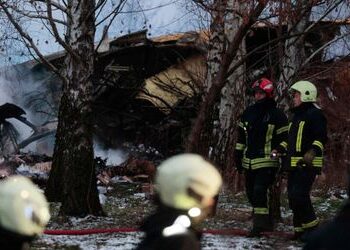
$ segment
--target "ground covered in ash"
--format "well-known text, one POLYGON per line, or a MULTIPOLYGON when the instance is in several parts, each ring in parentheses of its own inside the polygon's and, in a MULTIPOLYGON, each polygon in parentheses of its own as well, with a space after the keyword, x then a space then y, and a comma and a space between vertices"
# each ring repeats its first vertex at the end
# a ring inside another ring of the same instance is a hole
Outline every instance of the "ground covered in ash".
MULTIPOLYGON (((228 188, 224 188, 220 194, 216 217, 206 220, 203 226, 204 231, 213 233, 204 233, 202 240, 202 249, 301 249, 303 245, 299 242, 293 241, 288 238, 292 230, 292 215, 286 200, 286 196, 282 194, 282 220, 277 225, 276 230, 283 233, 259 238, 249 238, 240 236, 240 230, 249 230, 251 226, 251 209, 248 204, 244 193, 232 194, 228 188)), ((149 193, 145 191, 144 184, 125 182, 118 180, 107 187, 99 186, 100 196, 107 217, 96 217, 90 216, 83 218, 62 217, 58 215, 59 204, 51 204, 52 218, 47 229, 57 229, 61 230, 68 229, 106 229, 110 228, 131 229, 137 229, 144 217, 154 209, 149 193)), ((143 235, 140 231, 133 232, 93 234, 89 235, 51 235, 45 234, 33 242, 31 249, 87 249, 91 250, 98 249, 121 249, 126 250, 135 248, 143 235)), ((332 218, 347 197, 345 191, 339 190, 324 190, 316 189, 311 196, 315 205, 318 216, 324 221, 332 218)))

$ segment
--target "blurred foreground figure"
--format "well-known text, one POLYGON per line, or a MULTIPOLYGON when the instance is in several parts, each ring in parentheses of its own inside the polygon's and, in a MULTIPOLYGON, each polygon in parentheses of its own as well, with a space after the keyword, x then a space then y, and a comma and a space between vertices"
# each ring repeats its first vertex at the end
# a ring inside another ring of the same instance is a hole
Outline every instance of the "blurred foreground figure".
POLYGON ((340 250, 345 250, 350 249, 350 203, 348 200, 345 205, 334 219, 330 222, 322 226, 310 234, 306 241, 306 244, 303 249, 306 250, 331 250, 335 249, 340 250))
POLYGON ((158 206, 156 212, 145 220, 140 229, 146 233, 145 237, 139 245, 137 249, 162 249, 193 250, 200 249, 200 233, 196 229, 204 219, 211 215, 216 204, 216 198, 222 183, 222 179, 215 167, 198 155, 192 154, 182 154, 170 158, 162 163, 158 168, 155 183, 156 194, 157 196, 156 202, 158 206))
POLYGON ((5 250, 9 249, 14 250, 20 250, 29 249, 29 244, 34 238, 42 233, 50 218, 48 204, 45 197, 39 188, 32 183, 28 178, 21 176, 12 176, 0 182, 0 249, 5 250))

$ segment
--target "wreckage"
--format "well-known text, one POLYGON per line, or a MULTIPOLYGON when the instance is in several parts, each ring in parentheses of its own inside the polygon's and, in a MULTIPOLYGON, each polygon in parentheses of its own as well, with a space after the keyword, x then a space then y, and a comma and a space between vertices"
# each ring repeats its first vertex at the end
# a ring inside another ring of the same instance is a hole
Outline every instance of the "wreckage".
POLYGON ((23 109, 18 106, 10 103, 6 103, 0 106, 0 132, 1 136, 0 141, 0 152, 2 157, 6 158, 14 154, 18 154, 19 150, 25 147, 32 142, 51 134, 55 133, 55 130, 50 130, 42 126, 37 126, 32 123, 23 116, 27 113, 23 109), (19 142, 18 140, 19 136, 19 132, 12 123, 7 120, 13 118, 23 123, 32 129, 32 134, 27 138, 19 142))
MULTIPOLYGON (((20 174, 29 177, 37 184, 41 186, 45 186, 51 169, 52 157, 45 155, 32 152, 28 153, 23 153, 19 152, 30 143, 45 137, 56 132, 55 130, 46 126, 36 126, 25 118, 26 112, 16 104, 6 103, 0 106, 0 152, 1 156, 0 167, 0 179, 16 174, 20 174), (16 119, 32 129, 30 136, 19 142, 19 132, 15 126, 7 119, 16 119)), ((112 184, 112 178, 116 176, 121 176, 127 182, 139 181, 148 183, 152 181, 155 173, 155 165, 150 161, 141 158, 141 154, 138 158, 131 156, 124 162, 120 165, 107 165, 107 160, 99 157, 95 157, 96 173, 99 183, 106 186, 112 184)), ((146 149, 141 151, 147 151, 146 149)))
MULTIPOLYGON (((36 126, 24 117, 26 113, 23 109, 18 106, 10 103, 6 103, 0 106, 0 154, 1 158, 0 165, 0 179, 4 178, 10 175, 17 173, 19 166, 24 163, 41 164, 41 162, 50 161, 49 157, 44 155, 35 157, 33 154, 30 158, 28 154, 19 155, 21 149, 28 145, 30 143, 46 136, 55 132, 54 130, 49 130, 42 126, 36 126), (19 130, 8 120, 13 118, 23 123, 32 129, 30 136, 19 142, 19 130)), ((39 180, 43 179, 47 179, 45 175, 45 177, 35 178, 39 180)), ((24 175, 29 175, 24 172, 21 173, 24 175)))
MULTIPOLYGON (((93 104, 95 137, 97 142, 102 144, 104 148, 117 148, 122 146, 124 142, 130 142, 155 146, 164 156, 173 154, 182 150, 182 144, 191 126, 191 122, 196 116, 199 101, 203 92, 203 85, 207 70, 206 63, 209 35, 207 31, 179 33, 152 38, 147 38, 147 29, 113 39, 105 38, 97 52, 94 77, 94 100, 93 104)), ((33 134, 25 140, 16 144, 11 151, 15 152, 45 135, 54 135, 62 85, 59 78, 49 71, 40 61, 33 60, 14 66, 15 76, 8 76, 10 82, 20 81, 23 87, 31 90, 20 96, 21 100, 14 103, 21 103, 36 116, 35 124, 44 124, 39 126, 27 123, 33 130, 33 134)), ((246 73, 247 79, 258 74, 269 74, 269 70, 278 71, 278 65, 274 64, 272 70, 270 64, 278 58, 278 52, 274 49, 277 45, 278 28, 267 22, 257 22, 248 33, 245 40, 248 56, 246 64, 248 69, 246 73), (267 47, 261 46, 268 43, 267 47)), ((305 47, 307 53, 311 54, 336 36, 342 23, 332 22, 319 22, 306 37, 305 47)), ((65 52, 57 52, 46 57, 50 62, 59 67, 63 64, 65 52)), ((321 62, 321 57, 313 57, 314 62, 321 62)))
MULTIPOLYGON (((195 118, 199 101, 203 92, 203 84, 206 74, 206 57, 209 35, 207 31, 180 33, 151 38, 147 38, 147 30, 144 30, 113 39, 106 37, 99 48, 95 70, 94 83, 95 88, 93 106, 95 135, 98 141, 108 148, 116 148, 126 141, 131 141, 156 146, 166 155, 181 151, 182 142, 191 126, 191 120, 195 118)), ((41 92, 37 91, 28 94, 26 98, 33 112, 39 112, 47 115, 46 119, 49 120, 56 116, 59 102, 61 83, 59 79, 47 70, 44 64, 34 60, 16 66, 21 75, 19 78, 24 82, 34 82, 41 87, 41 92), (45 96, 47 100, 42 100, 38 95, 45 96)), ((278 30, 274 25, 266 22, 257 22, 248 33, 246 40, 246 49, 249 54, 247 61, 247 79, 257 74, 265 74, 272 70, 276 72, 280 69, 271 69, 270 61, 275 61, 278 56, 276 49, 278 30), (269 42, 267 47, 260 46, 269 42)), ((306 50, 309 55, 335 37, 341 24, 330 22, 319 22, 306 37, 306 50)), ((46 57, 50 62, 59 67, 63 62, 65 52, 58 52, 46 57)), ((315 62, 321 58, 314 57, 315 62)))
MULTIPOLYGON (((181 146, 191 126, 191 120, 195 118, 198 106, 203 90, 203 85, 207 70, 206 59, 209 33, 205 31, 167 35, 153 38, 147 38, 147 29, 113 39, 105 38, 98 50, 94 81, 94 101, 93 105, 95 138, 105 148, 117 148, 122 146, 124 142, 132 142, 136 145, 153 145, 162 153, 162 157, 182 151, 181 146)), ((29 162, 26 154, 14 154, 34 141, 54 134, 57 123, 57 112, 60 99, 61 83, 57 77, 46 69, 45 65, 35 60, 15 66, 16 77, 9 76, 9 82, 20 81, 24 87, 31 83, 34 87, 30 86, 25 89, 35 89, 24 94, 20 103, 29 108, 32 113, 37 114, 38 127, 24 117, 25 113, 20 107, 10 104, 0 106, 2 145, 2 154, 9 156, 6 164, 0 164, 0 177, 15 173, 19 169, 22 173, 30 175, 39 183, 46 178, 51 166, 51 159, 38 157, 34 162, 29 162), (32 135, 18 143, 15 128, 5 119, 14 118, 32 128, 32 135), (29 169, 20 166, 26 166, 45 174, 30 173, 29 169)), ((268 74, 270 69, 278 72, 278 68, 271 69, 270 63, 278 58, 277 51, 273 49, 277 44, 277 28, 266 22, 257 22, 246 36, 247 64, 246 79, 254 78, 258 74, 268 74), (268 47, 260 46, 267 43, 268 47)), ((129 158, 117 168, 107 165, 103 159, 96 159, 98 181, 108 186, 114 176, 125 176, 128 181, 139 180, 149 182, 154 173, 156 161, 148 156, 140 157, 131 154, 129 158)), ((336 36, 342 23, 330 22, 322 22, 314 26, 314 31, 306 36, 305 48, 307 53, 311 54, 336 36)), ((58 52, 47 56, 48 60, 58 67, 63 64, 65 52, 58 52)), ((322 61, 320 56, 312 59, 317 63, 322 61)), ((272 67, 278 67, 277 63, 272 67)))

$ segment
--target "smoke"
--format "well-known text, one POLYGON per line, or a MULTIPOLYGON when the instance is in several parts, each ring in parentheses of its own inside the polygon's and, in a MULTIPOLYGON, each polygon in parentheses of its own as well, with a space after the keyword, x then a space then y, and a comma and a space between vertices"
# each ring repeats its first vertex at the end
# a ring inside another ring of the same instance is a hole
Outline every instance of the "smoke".
MULTIPOLYGON (((40 70, 36 70, 33 72, 23 64, 0 70, 0 106, 7 102, 12 103, 24 109, 26 113, 25 118, 38 127, 53 120, 57 120, 56 116, 57 112, 61 86, 52 75, 53 74, 40 70)), ((107 165, 118 165, 125 161, 128 155, 125 151, 117 149, 108 149, 102 148, 99 143, 95 142, 94 147, 95 155, 107 160, 107 165)), ((23 152, 30 152, 52 156, 54 147, 55 139, 55 135, 51 135, 31 143, 23 149, 20 150, 23 152)), ((19 132, 20 136, 18 143, 26 139, 33 134, 34 130, 16 119, 6 119, 10 121, 19 132)), ((55 129, 48 124, 44 127, 50 130, 55 129)), ((31 63, 25 63, 30 66, 31 63)))
MULTIPOLYGON (((0 71, 0 105, 2 105, 6 103, 12 103, 23 108, 21 104, 14 100, 15 93, 15 89, 17 89, 17 94, 21 95, 20 94, 17 87, 15 83, 11 81, 10 82, 6 76, 7 74, 8 76, 9 69, 5 67, 5 70, 0 71)), ((22 140, 27 137, 33 132, 31 128, 19 121, 15 119, 11 118, 12 119, 7 119, 7 121, 13 124, 18 131, 20 135, 20 140, 22 140)), ((28 111, 24 109, 27 113, 28 111)))
POLYGON ((125 161, 128 157, 128 153, 120 149, 103 149, 101 145, 95 141, 94 144, 94 151, 95 157, 100 157, 103 159, 107 159, 106 165, 110 165, 115 166, 119 165, 125 161))
MULTIPOLYGON (((19 66, 5 67, 0 70, 0 105, 7 103, 12 103, 22 108, 27 114, 22 116, 35 125, 39 126, 48 120, 43 118, 43 116, 34 112, 28 105, 28 100, 29 94, 34 92, 38 93, 40 86, 39 82, 34 80, 35 75, 31 74, 29 70, 22 65, 19 66)), ((24 152, 33 152, 43 154, 52 155, 53 151, 54 135, 34 142, 20 151, 24 152)), ((34 132, 32 128, 14 118, 8 119, 6 120, 14 126, 19 133, 17 144, 31 136, 34 132)))

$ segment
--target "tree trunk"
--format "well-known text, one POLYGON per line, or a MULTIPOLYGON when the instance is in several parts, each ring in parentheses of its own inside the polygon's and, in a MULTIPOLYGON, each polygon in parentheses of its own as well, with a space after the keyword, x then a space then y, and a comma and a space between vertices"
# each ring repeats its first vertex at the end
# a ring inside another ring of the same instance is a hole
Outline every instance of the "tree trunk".
POLYGON ((72 48, 71 53, 67 53, 65 60, 65 82, 59 110, 59 121, 56 136, 56 140, 53 158, 53 168, 50 175, 46 192, 49 200, 58 200, 62 202, 61 213, 68 215, 83 216, 87 214, 102 215, 102 210, 98 196, 95 173, 92 134, 92 114, 91 105, 93 85, 92 84, 92 76, 94 68, 94 38, 95 32, 94 13, 90 11, 95 8, 95 0, 69 0, 67 9, 69 10, 68 27, 66 37, 67 42, 72 48))
MULTIPOLYGON (((235 133, 237 129, 239 115, 241 114, 245 107, 245 88, 246 90, 245 81, 245 66, 243 63, 235 70, 233 74, 229 76, 221 92, 221 95, 219 107, 219 128, 217 131, 217 142, 215 148, 215 162, 222 167, 224 172, 233 168, 234 164, 234 147, 236 139, 235 133)), ((239 15, 233 13, 242 13, 247 7, 246 3, 233 0, 228 0, 228 13, 226 17, 226 25, 225 32, 228 41, 232 41, 237 31, 242 24, 243 20, 239 15)), ((239 61, 240 61, 245 54, 244 40, 243 39, 234 59, 232 60, 231 67, 235 65, 239 61)))
POLYGON ((207 78, 205 83, 207 92, 212 85, 212 81, 216 76, 219 70, 222 59, 222 56, 224 52, 225 34, 225 18, 224 20, 227 3, 227 0, 217 0, 214 4, 212 14, 211 12, 212 17, 212 21, 210 27, 210 34, 208 50, 207 67, 207 78))
POLYGON ((294 15, 290 15, 288 22, 288 32, 291 37, 286 40, 284 47, 284 53, 282 58, 281 69, 281 73, 279 79, 277 87, 278 100, 277 101, 280 107, 286 110, 289 108, 289 103, 287 93, 288 88, 295 80, 300 69, 300 67, 306 59, 305 50, 305 45, 304 41, 305 35, 298 35, 303 33, 307 28, 311 12, 311 6, 309 0, 302 0, 299 4, 292 9, 294 15), (294 13, 298 14, 296 18, 292 18, 297 14, 294 13))
MULTIPOLYGON (((211 15, 212 17, 212 21, 210 27, 210 34, 208 50, 207 63, 207 77, 205 83, 205 93, 207 93, 211 87, 213 80, 216 76, 219 70, 222 58, 224 52, 225 42, 225 16, 227 4, 227 0, 216 0, 213 4, 211 15)), ((216 133, 219 108, 217 103, 216 103, 211 114, 209 114, 208 118, 201 135, 201 149, 197 150, 203 155, 209 158, 213 157, 214 150, 213 149, 217 142, 216 133)))
POLYGON ((223 56, 219 71, 213 80, 212 85, 209 90, 200 106, 199 113, 192 127, 186 147, 186 152, 194 152, 198 153, 199 146, 202 142, 201 140, 201 136, 204 127, 213 111, 213 107, 219 98, 222 89, 226 83, 227 75, 230 66, 235 56, 246 33, 251 26, 256 20, 257 17, 259 16, 266 5, 265 1, 259 1, 258 5, 256 6, 254 10, 249 13, 249 11, 244 13, 243 21, 242 25, 238 29, 234 37, 230 42, 229 40, 228 48, 223 56))
MULTIPOLYGON (((298 14, 289 15, 288 26, 288 32, 291 37, 286 40, 282 57, 281 73, 279 79, 277 87, 277 102, 280 108, 286 111, 289 110, 290 105, 287 91, 290 85, 294 83, 301 66, 306 59, 304 43, 305 35, 296 35, 298 34, 302 34, 307 28, 311 12, 311 5, 309 0, 303 0, 298 2, 298 5, 291 9, 291 11, 298 14)), ((277 180, 270 190, 270 209, 275 220, 280 220, 281 216, 280 205, 280 200, 282 179, 277 176, 277 180)))

